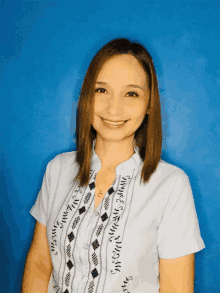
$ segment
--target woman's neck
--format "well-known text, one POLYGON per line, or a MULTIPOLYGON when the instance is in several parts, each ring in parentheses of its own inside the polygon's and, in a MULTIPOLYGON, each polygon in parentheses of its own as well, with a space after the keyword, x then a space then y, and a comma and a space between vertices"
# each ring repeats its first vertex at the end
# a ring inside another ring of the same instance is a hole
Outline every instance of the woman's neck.
POLYGON ((97 143, 96 141, 95 151, 98 156, 99 156, 101 163, 101 169, 104 170, 111 170, 115 169, 118 165, 125 161, 126 161, 131 158, 134 154, 134 149, 133 144, 123 144, 125 145, 113 143, 109 144, 97 143))

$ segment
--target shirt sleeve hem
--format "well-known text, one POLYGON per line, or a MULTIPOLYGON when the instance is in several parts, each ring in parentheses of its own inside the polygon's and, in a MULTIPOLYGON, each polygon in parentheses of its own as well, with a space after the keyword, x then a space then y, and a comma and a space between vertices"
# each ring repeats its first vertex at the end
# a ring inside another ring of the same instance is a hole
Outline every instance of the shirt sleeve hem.
POLYGON ((39 222, 45 226, 48 226, 46 224, 46 220, 41 218, 37 211, 36 212, 35 206, 30 210, 30 214, 39 222))
POLYGON ((159 254, 159 258, 166 259, 172 259, 177 258, 194 253, 198 252, 202 250, 206 247, 202 239, 198 245, 198 242, 194 243, 193 242, 191 246, 190 244, 190 248, 183 249, 183 250, 170 253, 165 253, 159 254))

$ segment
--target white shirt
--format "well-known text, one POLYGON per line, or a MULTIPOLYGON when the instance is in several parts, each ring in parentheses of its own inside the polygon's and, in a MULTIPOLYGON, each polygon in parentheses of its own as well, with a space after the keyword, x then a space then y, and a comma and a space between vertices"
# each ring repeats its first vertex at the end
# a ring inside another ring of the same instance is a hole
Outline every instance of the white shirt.
POLYGON ((156 170, 151 176, 147 184, 140 183, 141 171, 143 163, 136 146, 134 155, 128 160, 116 166, 116 179, 94 212, 95 198, 95 180, 97 172, 101 169, 101 162, 94 149, 95 140, 93 144, 89 185, 80 189, 79 184, 73 182, 79 168, 75 160, 76 156, 76 151, 60 154, 48 163, 41 188, 34 206, 30 211, 31 215, 47 228, 47 236, 50 247, 53 269, 47 292, 68 293, 116 293, 120 292, 135 293, 159 293, 159 258, 171 259, 198 252, 206 247, 201 236, 193 197, 188 177, 181 169, 162 160, 161 159, 156 170))

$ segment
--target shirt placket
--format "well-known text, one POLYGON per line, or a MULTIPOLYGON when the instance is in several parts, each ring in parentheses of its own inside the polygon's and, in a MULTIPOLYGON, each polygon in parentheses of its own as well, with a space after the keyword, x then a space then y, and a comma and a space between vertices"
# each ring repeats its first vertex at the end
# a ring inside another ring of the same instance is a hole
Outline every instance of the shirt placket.
POLYGON ((82 263, 81 266, 81 274, 82 278, 80 284, 79 282, 78 288, 78 292, 80 292, 79 290, 82 290, 82 288, 86 282, 90 273, 89 268, 89 249, 91 236, 96 225, 100 212, 101 202, 100 204, 96 210, 94 212, 94 203, 92 203, 90 210, 88 213, 89 221, 87 219, 87 223, 85 223, 85 226, 83 230, 85 231, 82 243, 82 247, 80 251, 80 258, 82 263))

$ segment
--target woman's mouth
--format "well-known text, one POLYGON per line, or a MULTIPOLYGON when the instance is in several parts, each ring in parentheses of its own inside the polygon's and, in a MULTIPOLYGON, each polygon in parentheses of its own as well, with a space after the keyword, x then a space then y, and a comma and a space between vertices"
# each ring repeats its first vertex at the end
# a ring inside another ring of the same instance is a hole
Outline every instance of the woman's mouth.
POLYGON ((119 127, 125 124, 128 120, 123 121, 119 122, 114 122, 107 120, 105 120, 105 119, 101 117, 101 118, 104 122, 106 126, 107 125, 114 128, 119 127))

